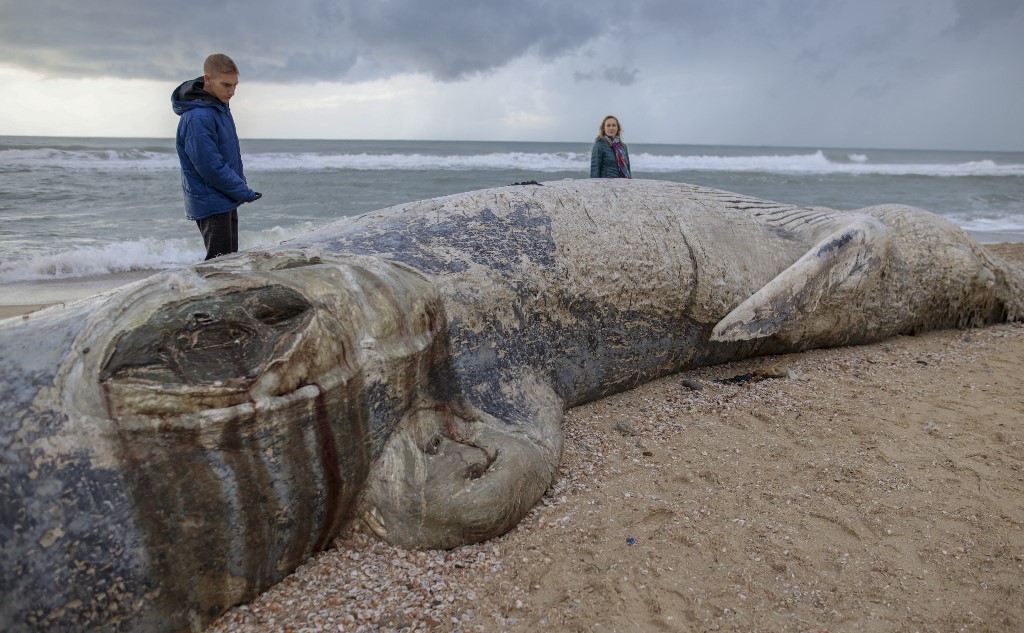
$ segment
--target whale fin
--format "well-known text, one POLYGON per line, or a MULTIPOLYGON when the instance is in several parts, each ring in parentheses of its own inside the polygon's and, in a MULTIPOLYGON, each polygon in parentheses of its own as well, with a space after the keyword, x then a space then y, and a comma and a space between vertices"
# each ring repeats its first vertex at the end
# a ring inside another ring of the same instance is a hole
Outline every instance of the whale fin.
POLYGON ((828 293, 855 288, 869 278, 868 273, 880 265, 882 253, 887 243, 887 227, 871 216, 861 216, 852 222, 835 231, 816 244, 795 262, 743 302, 716 324, 711 335, 711 341, 740 341, 766 337, 780 332, 786 326, 814 312, 820 300, 828 293))

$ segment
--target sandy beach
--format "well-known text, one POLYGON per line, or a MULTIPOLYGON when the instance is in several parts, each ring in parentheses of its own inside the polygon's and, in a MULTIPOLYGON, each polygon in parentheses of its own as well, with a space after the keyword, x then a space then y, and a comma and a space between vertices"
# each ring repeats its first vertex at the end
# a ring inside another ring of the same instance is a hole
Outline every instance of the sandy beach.
MULTIPOLYGON (((954 330, 900 337, 877 344, 758 359, 684 372, 569 411, 561 475, 538 506, 512 532, 489 542, 448 551, 413 552, 382 544, 351 528, 342 532, 330 548, 253 601, 227 611, 208 631, 779 631, 1024 631, 1024 323, 961 331, 954 330), (752 373, 764 379, 731 384, 726 379, 752 373)), ((1024 264, 1024 244, 994 244, 989 249, 1024 264)), ((48 301, 5 305, 9 317, 48 301)))

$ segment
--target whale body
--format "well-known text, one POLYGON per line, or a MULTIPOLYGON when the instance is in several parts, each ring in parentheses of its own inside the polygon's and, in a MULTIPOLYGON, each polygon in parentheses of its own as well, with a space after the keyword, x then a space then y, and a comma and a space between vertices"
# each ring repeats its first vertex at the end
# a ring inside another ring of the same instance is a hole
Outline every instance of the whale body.
POLYGON ((345 523, 354 519, 384 540, 411 548, 447 548, 491 538, 511 529, 542 496, 557 474, 564 410, 681 370, 757 356, 877 341, 900 334, 1021 319, 1024 314, 1024 270, 991 254, 957 227, 927 211, 892 204, 851 211, 798 207, 690 185, 645 180, 571 180, 477 191, 407 204, 343 220, 285 242, 158 274, 102 296, 0 322, 0 630, 200 630, 230 606, 251 599, 324 547, 345 523))

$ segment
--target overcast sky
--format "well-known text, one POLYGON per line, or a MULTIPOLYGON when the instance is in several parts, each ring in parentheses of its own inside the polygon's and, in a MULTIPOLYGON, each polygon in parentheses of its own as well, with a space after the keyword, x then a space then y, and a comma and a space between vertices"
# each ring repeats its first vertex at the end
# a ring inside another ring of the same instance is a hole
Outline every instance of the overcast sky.
POLYGON ((168 100, 175 85, 200 75, 203 58, 210 52, 227 52, 241 68, 241 82, 231 107, 243 138, 314 138, 590 141, 605 113, 619 115, 627 142, 894 148, 1024 150, 1024 0, 306 0, 174 0, 0 0, 0 135, 173 136, 177 121, 168 100))

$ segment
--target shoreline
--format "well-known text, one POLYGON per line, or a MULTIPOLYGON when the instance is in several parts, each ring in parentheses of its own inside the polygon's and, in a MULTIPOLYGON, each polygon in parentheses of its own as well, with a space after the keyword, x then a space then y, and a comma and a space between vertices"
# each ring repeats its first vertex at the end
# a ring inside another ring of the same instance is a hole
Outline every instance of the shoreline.
POLYGON ((27 315, 46 308, 88 298, 96 295, 115 290, 130 283, 141 280, 161 271, 155 270, 141 270, 101 275, 13 282, 0 285, 0 320, 27 315))

